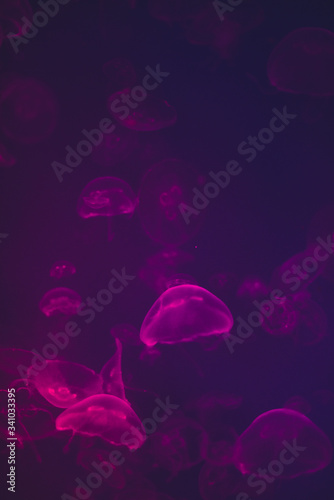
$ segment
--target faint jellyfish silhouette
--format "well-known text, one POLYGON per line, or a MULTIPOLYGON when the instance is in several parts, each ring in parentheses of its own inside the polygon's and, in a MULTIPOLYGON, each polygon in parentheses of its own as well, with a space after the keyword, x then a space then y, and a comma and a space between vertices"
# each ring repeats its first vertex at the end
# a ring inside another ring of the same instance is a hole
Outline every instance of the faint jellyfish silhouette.
POLYGON ((5 168, 11 167, 16 164, 16 159, 2 143, 0 143, 0 167, 7 167, 5 168))
POLYGON ((300 314, 293 300, 283 296, 282 298, 276 297, 276 304, 271 303, 271 313, 266 307, 266 312, 264 315, 264 320, 261 327, 268 333, 274 336, 289 336, 295 331, 300 321, 300 314))
POLYGON ((57 288, 54 288, 45 293, 39 304, 40 309, 47 317, 58 314, 69 316, 76 314, 79 307, 82 302, 82 300, 78 293, 68 288, 61 287, 57 288))
POLYGON ((244 298, 252 299, 256 299, 264 297, 268 294, 269 290, 267 285, 258 277, 249 277, 244 279, 239 287, 237 292, 237 296, 244 298))
POLYGON ((259 477, 263 474, 262 467, 268 468, 274 471, 272 475, 277 476, 277 469, 275 465, 280 464, 280 478, 291 478, 316 472, 328 466, 332 460, 333 451, 331 443, 327 435, 303 414, 289 409, 275 409, 262 414, 254 420, 250 426, 240 435, 236 443, 234 459, 236 467, 244 474, 253 474, 259 477))
POLYGON ((151 435, 148 443, 150 452, 154 458, 155 464, 164 469, 168 470, 172 477, 176 476, 180 471, 188 469, 200 463, 206 457, 208 445, 208 438, 207 433, 203 427, 197 422, 182 415, 174 415, 173 418, 165 422, 158 431, 151 435))
POLYGON ((133 65, 129 60, 122 58, 114 58, 103 65, 103 72, 107 78, 108 82, 109 91, 114 93, 123 89, 131 88, 136 84, 137 76, 136 72, 133 65))
POLYGON ((54 278, 59 279, 63 278, 63 277, 72 275, 76 273, 76 269, 74 265, 71 262, 67 261, 56 261, 52 266, 50 270, 50 276, 54 278))
POLYGON ((267 72, 270 83, 280 91, 297 94, 303 94, 313 96, 330 96, 334 95, 334 72, 333 68, 334 58, 334 34, 330 31, 320 28, 300 28, 291 32, 285 37, 281 41, 273 50, 268 60, 267 72))
POLYGON ((55 128, 57 123, 58 113, 57 102, 51 90, 43 83, 32 78, 13 77, 9 79, 0 91, 0 127, 6 136, 21 144, 36 144, 42 141, 51 135, 55 128))
POLYGON ((101 143, 94 150, 92 154, 92 159, 98 164, 105 167, 112 167, 125 160, 133 151, 137 145, 137 133, 123 128, 118 127, 115 131, 105 134, 101 143))
POLYGON ((295 333, 295 339, 298 344, 305 345, 313 345, 318 343, 324 339, 328 334, 328 321, 326 313, 320 305, 310 299, 306 298, 306 300, 297 302, 297 306, 300 317, 299 325, 295 333))
POLYGON ((111 218, 117 215, 125 215, 132 216, 136 207, 137 202, 135 194, 129 184, 119 178, 111 177, 101 177, 90 181, 81 192, 78 202, 77 207, 78 214, 85 219, 93 217, 104 216, 109 218, 108 233, 108 238, 110 242, 113 238, 111 223, 111 218))
POLYGON ((56 427, 58 431, 67 430, 71 430, 75 433, 91 436, 98 436, 111 443, 117 445, 126 445, 130 450, 134 450, 141 446, 146 439, 146 435, 142 429, 140 420, 136 414, 126 402, 114 396, 104 394, 91 396, 69 408, 59 415, 56 420, 56 427), (131 429, 135 429, 138 439, 131 438, 131 429))
POLYGON ((48 360, 44 369, 40 373, 33 369, 29 369, 28 376, 30 382, 46 400, 54 406, 61 408, 67 408, 90 396, 104 392, 102 388, 103 382, 102 377, 90 369, 83 365, 66 361, 52 360, 48 360))
POLYGON ((311 412, 311 408, 310 404, 304 397, 300 396, 294 396, 290 398, 283 404, 284 408, 290 409, 305 415, 309 414, 311 412))
POLYGON ((157 300, 148 312, 141 326, 140 335, 141 340, 148 346, 153 346, 157 343, 165 343, 170 344, 182 342, 192 341, 201 336, 219 335, 230 331, 233 325, 233 317, 227 306, 218 298, 203 288, 195 285, 180 285, 166 290, 157 300))
POLYGON ((171 126, 175 124, 177 120, 177 113, 174 107, 164 100, 151 94, 147 94, 146 90, 142 87, 138 86, 131 89, 124 89, 121 91, 113 93, 108 99, 108 108, 113 116, 120 124, 129 129, 141 132, 150 132, 160 130, 171 126), (131 106, 119 106, 120 101, 124 102, 123 98, 131 101, 131 106))
POLYGON ((115 339, 119 339, 123 344, 135 346, 142 345, 141 340, 140 342, 139 332, 137 328, 130 324, 123 323, 114 326, 111 330, 111 334, 115 339))
POLYGON ((204 213, 193 208, 194 193, 192 188, 197 184, 197 174, 179 159, 168 159, 154 165, 145 175, 142 181, 139 193, 139 214, 142 226, 147 235, 153 240, 161 244, 171 247, 179 246, 187 241, 197 234, 202 224, 204 213))
POLYGON ((128 402, 125 396, 124 385, 122 377, 121 363, 122 351, 122 345, 119 339, 117 338, 115 339, 116 347, 116 351, 114 355, 108 361, 103 367, 100 373, 100 375, 103 380, 103 389, 105 393, 115 396, 128 402))

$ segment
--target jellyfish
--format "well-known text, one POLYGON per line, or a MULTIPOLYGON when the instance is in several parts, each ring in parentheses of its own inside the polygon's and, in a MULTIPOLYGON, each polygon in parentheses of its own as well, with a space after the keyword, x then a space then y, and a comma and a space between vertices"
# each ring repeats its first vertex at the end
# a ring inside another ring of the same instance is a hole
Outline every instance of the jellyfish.
POLYGON ((104 135, 102 142, 95 148, 92 154, 92 159, 98 164, 104 167, 113 167, 122 162, 133 152, 137 145, 137 133, 128 129, 119 127, 114 131, 104 135))
POLYGON ((142 181, 139 193, 139 214, 142 226, 147 235, 153 240, 170 248, 174 248, 186 242, 198 233, 202 225, 204 214, 193 207, 193 201, 196 197, 197 174, 182 161, 175 159, 167 159, 156 164, 147 172, 142 181))
POLYGON ((103 381, 103 389, 105 393, 115 396, 127 402, 127 400, 125 396, 124 385, 122 377, 121 365, 122 347, 121 341, 117 338, 115 339, 116 347, 116 351, 114 355, 108 361, 103 367, 100 373, 100 375, 103 381))
POLYGON ((59 279, 63 278, 63 277, 72 275, 76 273, 76 269, 74 265, 70 262, 66 261, 56 261, 52 266, 50 270, 50 276, 54 278, 59 279))
POLYGON ((104 394, 91 396, 67 409, 56 418, 56 428, 60 431, 71 430, 75 433, 91 436, 98 436, 111 443, 117 445, 126 445, 130 450, 134 450, 142 445, 146 438, 139 419, 137 415, 126 402, 114 396, 104 394), (134 435, 140 439, 130 437, 134 435))
POLYGON ((76 314, 79 307, 82 302, 82 300, 78 293, 73 290, 66 288, 60 287, 62 288, 54 288, 45 293, 39 304, 40 309, 47 317, 58 314, 69 316, 76 314))
POLYGON ((42 371, 38 372, 32 369, 28 369, 28 379, 43 397, 54 406, 61 408, 68 408, 88 397, 103 392, 102 386, 103 382, 102 377, 90 369, 83 365, 66 361, 52 360, 48 360, 45 367, 42 371))
POLYGON ((180 414, 170 419, 157 431, 151 435, 148 443, 150 451, 155 460, 155 464, 164 469, 169 471, 172 477, 176 476, 180 471, 186 470, 200 463, 206 457, 209 442, 207 433, 203 427, 197 422, 180 414))
POLYGON ((300 319, 300 315, 296 305, 293 300, 287 297, 276 298, 276 303, 273 310, 270 315, 268 310, 261 327, 267 332, 272 335, 277 336, 288 336, 292 334, 296 329, 299 324, 300 319))
POLYGON ((217 335, 229 332, 233 325, 233 317, 227 306, 218 298, 203 288, 195 285, 182 285, 170 288, 163 293, 153 305, 147 314, 141 326, 140 335, 141 340, 148 346, 153 346, 157 343, 165 343, 170 344, 191 341, 199 337, 204 336, 217 335))
POLYGON ((126 88, 132 88, 136 84, 137 76, 136 72, 132 64, 129 60, 122 58, 114 58, 103 65, 102 70, 108 81, 109 90, 112 92, 116 92, 126 88))
POLYGON ((264 474, 263 468, 268 469, 271 475, 286 478, 291 478, 316 472, 326 467, 331 463, 333 452, 332 445, 326 434, 304 415, 298 412, 288 409, 275 409, 262 414, 254 420, 250 426, 240 435, 236 443, 234 459, 235 464, 243 474, 254 474, 259 477, 264 474))
POLYGON ((111 95, 108 100, 108 107, 112 115, 120 124, 129 129, 141 132, 150 132, 160 130, 171 126, 175 124, 177 120, 177 113, 174 107, 166 101, 151 94, 147 94, 146 90, 142 86, 137 86, 130 89, 124 89, 111 95), (131 107, 127 105, 120 105, 125 99, 131 101, 131 107))
POLYGON ((237 295, 242 298, 254 299, 265 298, 269 291, 268 288, 265 284, 260 278, 256 277, 249 277, 244 279, 237 291, 237 295))
POLYGON ((36 144, 42 141, 51 135, 55 128, 57 123, 58 113, 56 100, 51 90, 43 83, 32 78, 27 78, 15 77, 8 80, 0 92, 0 127, 6 136, 15 141, 21 144, 36 144))
POLYGON ((79 216, 85 219, 100 216, 104 216, 109 218, 109 229, 108 236, 109 242, 112 238, 111 218, 115 216, 124 214, 130 216, 133 214, 137 203, 135 194, 130 186, 123 180, 113 177, 104 177, 94 179, 87 184, 81 193, 78 202, 77 209, 79 216))
POLYGON ((5 146, 4 144, 0 143, 0 167, 4 167, 6 168, 11 167, 16 164, 16 159, 9 151, 5 146))
POLYGON ((294 396, 290 398, 284 403, 284 408, 290 409, 301 413, 305 415, 306 415, 311 412, 311 408, 310 404, 304 397, 300 396, 294 396))
POLYGON ((314 301, 307 297, 306 299, 296 302, 300 319, 299 324, 294 336, 297 343, 303 345, 315 345, 324 339, 328 334, 328 321, 326 313, 322 307, 314 301))
POLYGON ((270 83, 280 91, 296 94, 302 94, 321 97, 334 95, 334 33, 325 29, 319 28, 300 28, 289 33, 273 50, 268 60, 267 72, 270 83))

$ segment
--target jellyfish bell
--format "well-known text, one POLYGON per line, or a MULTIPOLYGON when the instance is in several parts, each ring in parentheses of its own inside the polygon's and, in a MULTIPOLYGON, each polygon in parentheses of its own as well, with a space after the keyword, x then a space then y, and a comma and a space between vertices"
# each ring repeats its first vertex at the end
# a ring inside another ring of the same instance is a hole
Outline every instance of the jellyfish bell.
POLYGON ((68 276, 72 275, 76 273, 76 269, 74 265, 71 262, 67 261, 56 261, 52 266, 50 270, 50 276, 56 279, 60 279, 66 276, 68 276))
POLYGON ((115 445, 122 445, 127 446, 130 450, 134 450, 140 447, 147 438, 141 426, 141 422, 136 414, 126 402, 114 396, 105 394, 91 396, 72 406, 59 415, 56 420, 56 428, 60 431, 71 430, 75 433, 91 436, 98 436, 107 441, 115 445), (130 429, 136 427, 136 435, 138 439, 129 438, 131 435, 130 429))
POLYGON ((167 289, 157 300, 148 312, 142 324, 140 332, 140 337, 144 344, 148 346, 153 346, 157 343, 162 343, 171 344, 181 342, 188 342, 202 336, 218 335, 229 332, 233 325, 233 317, 227 306, 218 298, 203 288, 195 285, 190 285, 186 284, 167 289))
POLYGON ((267 72, 270 83, 280 91, 296 94, 302 94, 321 97, 334 95, 334 72, 333 68, 334 56, 334 33, 328 30, 320 28, 299 28, 286 35, 273 50, 268 60, 267 72))
POLYGON ((73 290, 63 287, 58 288, 54 288, 45 293, 41 300, 39 304, 40 309, 47 317, 55 315, 61 315, 70 316, 76 314, 80 305, 83 302, 79 294, 73 290))
POLYGON ((244 474, 254 474, 261 477, 261 467, 270 468, 270 464, 279 461, 280 465, 280 478, 291 478, 316 472, 326 467, 331 463, 333 452, 332 445, 326 434, 304 415, 290 409, 275 409, 262 414, 254 420, 250 426, 238 437, 234 452, 234 462, 237 468, 244 474))

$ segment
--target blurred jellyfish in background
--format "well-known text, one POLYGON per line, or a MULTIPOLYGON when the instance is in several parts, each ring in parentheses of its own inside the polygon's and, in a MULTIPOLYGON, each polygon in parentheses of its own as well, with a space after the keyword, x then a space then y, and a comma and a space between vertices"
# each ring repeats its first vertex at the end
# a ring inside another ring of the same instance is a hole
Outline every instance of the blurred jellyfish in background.
POLYGON ((0 143, 0 167, 4 167, 6 168, 11 167, 16 164, 16 159, 5 146, 3 143, 0 143))
POLYGON ((109 218, 108 235, 109 242, 113 239, 111 224, 111 218, 118 215, 125 215, 132 216, 135 210, 137 202, 136 196, 129 184, 121 179, 113 177, 101 177, 93 180, 88 183, 82 191, 78 200, 77 209, 79 216, 85 219, 93 217, 104 216, 109 218))
POLYGON ((175 124, 177 120, 177 114, 175 108, 168 103, 167 101, 148 93, 142 86, 136 86, 131 89, 124 89, 111 95, 108 99, 108 108, 113 116, 120 124, 129 129, 141 132, 150 132, 160 130, 171 126, 175 124), (121 104, 125 102, 130 104, 121 104))
POLYGON ((59 288, 54 288, 45 293, 40 302, 39 305, 40 310, 47 316, 59 315, 70 316, 76 314, 79 307, 82 302, 80 295, 75 291, 68 288, 61 287, 59 288))
POLYGON ((124 385, 122 377, 121 361, 122 357, 122 344, 118 338, 115 339, 116 347, 116 351, 114 355, 108 361, 103 367, 100 373, 100 375, 103 381, 103 391, 108 394, 115 396, 126 401, 127 401, 125 396, 124 385))
POLYGON ((102 386, 103 382, 102 377, 90 369, 83 365, 67 361, 48 360, 44 369, 39 372, 31 368, 28 372, 28 380, 49 403, 59 408, 68 408, 88 397, 103 392, 102 386))
POLYGON ((297 344, 304 345, 314 345, 322 341, 328 334, 329 328, 327 316, 323 308, 313 300, 307 298, 302 301, 298 300, 297 305, 299 316, 299 325, 296 331, 295 338, 297 344))
POLYGON ((92 154, 92 159, 99 165, 106 167, 113 167, 123 161, 133 152, 137 145, 137 133, 123 128, 118 127, 115 131, 107 134, 104 134, 102 142, 95 148, 92 154))
POLYGON ((122 58, 114 58, 103 65, 103 72, 106 77, 109 91, 113 93, 119 91, 123 89, 127 89, 131 88, 136 85, 137 77, 136 70, 130 61, 126 59, 122 58))
POLYGON ((74 265, 71 262, 67 261, 56 261, 52 266, 50 270, 50 276, 56 279, 60 279, 67 276, 70 276, 76 273, 76 269, 74 265))
POLYGON ((110 395, 96 395, 87 398, 64 411, 56 418, 56 427, 58 431, 71 430, 75 433, 91 436, 99 436, 103 439, 115 445, 125 445, 131 450, 136 449, 142 445, 146 438, 146 436, 141 426, 141 423, 138 417, 128 404, 121 399, 110 395), (133 427, 137 430, 136 435, 139 439, 134 439, 130 431, 133 427))
POLYGON ((50 89, 43 83, 33 78, 21 77, 16 76, 4 79, 0 87, 0 127, 4 134, 11 139, 21 144, 36 144, 48 138, 53 132, 56 126, 58 118, 58 107, 55 97, 50 89))
POLYGON ((258 277, 248 277, 243 280, 239 287, 237 291, 237 296, 241 298, 252 299, 257 299, 264 298, 269 293, 269 289, 267 285, 258 277))
POLYGON ((168 289, 161 295, 153 305, 145 317, 140 330, 140 339, 148 346, 153 346, 157 343, 165 343, 169 344, 192 341, 199 337, 204 336, 217 335, 229 332, 233 325, 233 320, 232 315, 227 306, 218 298, 203 288, 195 285, 179 285, 168 289))
POLYGON ((290 409, 303 414, 306 415, 310 413, 311 412, 311 408, 310 404, 304 397, 300 396, 293 396, 286 401, 283 406, 285 408, 290 409))
POLYGON ((267 309, 263 319, 262 328, 271 335, 276 336, 288 336, 295 332, 300 320, 300 315, 295 303, 293 300, 287 297, 276 297, 276 304, 271 303, 271 312, 267 309))
POLYGON ((175 247, 184 243, 197 234, 200 229, 203 219, 203 212, 194 209, 192 204, 194 196, 193 188, 197 185, 197 174, 179 159, 169 159, 160 162, 153 166, 146 174, 142 180, 139 193, 139 215, 144 230, 152 240, 169 247, 175 247))
POLYGON ((334 34, 330 31, 320 28, 299 28, 290 33, 273 49, 268 62, 267 72, 270 83, 280 91, 298 94, 302 94, 321 97, 334 95, 334 34))
POLYGON ((271 474, 270 465, 272 461, 273 475, 278 475, 276 470, 279 466, 281 478, 292 478, 316 472, 326 467, 331 463, 333 452, 332 445, 327 435, 303 414, 289 409, 278 409, 266 412, 257 417, 252 423, 239 437, 236 444, 234 458, 235 464, 243 474, 254 474, 260 478, 263 473, 262 468, 268 469, 271 474))

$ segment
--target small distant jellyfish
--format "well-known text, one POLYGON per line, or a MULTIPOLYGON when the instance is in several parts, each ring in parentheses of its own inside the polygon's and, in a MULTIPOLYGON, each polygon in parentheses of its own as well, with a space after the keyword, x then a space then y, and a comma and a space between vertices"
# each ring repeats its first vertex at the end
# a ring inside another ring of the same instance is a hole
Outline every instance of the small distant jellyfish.
POLYGON ((103 392, 102 386, 103 382, 102 377, 86 366, 71 362, 55 360, 48 360, 44 369, 40 372, 36 372, 36 370, 30 369, 28 373, 28 378, 30 382, 47 401, 58 408, 68 408, 88 397, 103 392))
POLYGON ((59 288, 54 288, 45 293, 40 302, 39 305, 40 310, 48 317, 58 314, 69 316, 76 314, 79 307, 82 302, 80 295, 75 291, 68 288, 61 287, 59 288))
POLYGON ((11 167, 16 164, 16 159, 2 143, 0 143, 0 167, 4 167, 7 168, 11 167))
POLYGON ((233 325, 233 318, 231 313, 226 305, 222 301, 205 289, 195 285, 182 285, 170 288, 163 293, 153 305, 147 314, 141 326, 140 335, 141 340, 148 346, 153 346, 157 343, 161 343, 172 344, 180 342, 187 342, 192 341, 199 337, 204 336, 217 335, 229 332, 233 325))
POLYGON ((74 265, 71 263, 67 261, 56 261, 52 266, 50 270, 50 276, 54 278, 59 279, 63 278, 63 277, 72 275, 76 273, 76 269, 74 265))
POLYGON ((42 141, 51 135, 56 126, 58 117, 58 109, 56 100, 51 90, 43 83, 32 78, 26 78, 16 77, 11 79, 4 85, 0 94, 0 127, 4 134, 11 139, 21 144, 36 144, 42 141))
POLYGON ((197 184, 197 173, 182 161, 177 159, 168 159, 155 164, 145 175, 141 183, 139 194, 139 215, 143 229, 152 240, 171 248, 181 245, 197 234, 203 222, 203 213, 193 208, 193 202, 194 194, 193 189, 197 184))
POLYGON ((109 395, 96 395, 87 398, 64 411, 56 418, 56 429, 60 431, 71 430, 75 433, 82 434, 88 436, 98 436, 114 445, 122 445, 126 446, 131 450, 135 450, 143 444, 146 438, 146 435, 143 430, 139 418, 127 403, 116 397, 109 395), (136 432, 137 439, 133 439, 133 432, 136 432))
POLYGON ((297 94, 301 94, 321 97, 334 95, 334 33, 325 29, 319 28, 300 28, 289 33, 273 50, 268 61, 267 72, 270 83, 280 91, 297 94))
POLYGON ((129 129, 141 132, 150 132, 160 130, 171 126, 175 124, 177 120, 177 113, 174 107, 170 105, 167 101, 147 93, 145 89, 139 85, 130 89, 125 89, 111 95, 108 100, 108 108, 113 116, 120 124, 129 129), (132 104, 120 106, 120 101, 124 102, 125 99, 132 104))
POLYGON ((289 336, 294 332, 299 324, 300 318, 299 312, 294 302, 287 297, 283 297, 280 299, 276 297, 276 304, 271 306, 273 309, 270 314, 268 309, 264 316, 264 320, 262 324, 262 327, 265 331, 274 336, 289 336))
POLYGON ((137 201, 136 196, 129 184, 121 179, 113 177, 101 177, 90 181, 85 187, 81 193, 77 205, 77 209, 79 216, 85 219, 93 217, 104 216, 109 218, 109 226, 108 239, 112 240, 111 218, 118 215, 125 215, 132 216, 136 207, 137 201))
POLYGON ((240 297, 251 299, 255 299, 265 297, 269 292, 268 288, 265 284, 260 278, 254 277, 249 277, 244 280, 241 284, 238 289, 237 294, 240 297))
POLYGON ((325 433, 303 414, 289 409, 275 409, 262 414, 254 420, 250 426, 240 435, 235 446, 234 463, 243 474, 253 474, 259 477, 263 474, 263 468, 269 471, 270 475, 285 478, 292 478, 316 472, 328 466, 332 460, 333 451, 331 442, 325 433))

